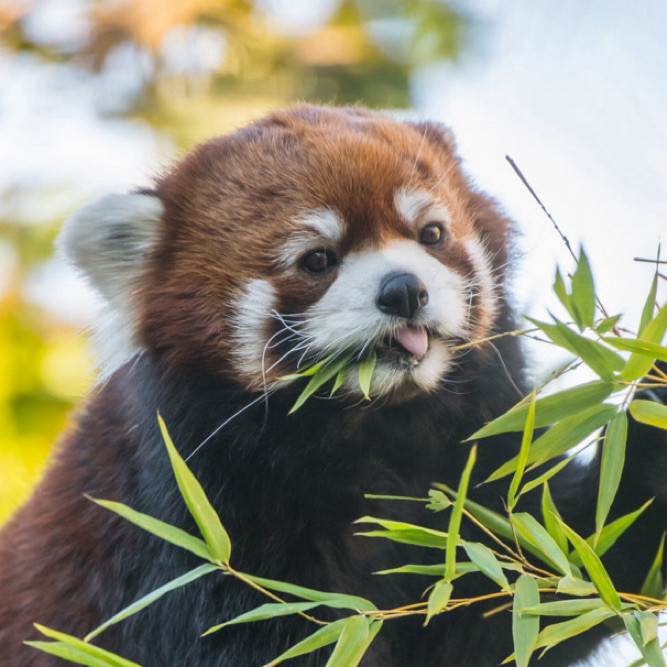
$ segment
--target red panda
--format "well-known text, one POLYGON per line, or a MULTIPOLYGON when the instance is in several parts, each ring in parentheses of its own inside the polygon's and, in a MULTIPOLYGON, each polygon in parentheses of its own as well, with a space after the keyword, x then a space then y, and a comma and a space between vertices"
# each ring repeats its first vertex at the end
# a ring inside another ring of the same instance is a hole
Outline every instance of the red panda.
MULTIPOLYGON (((84 495, 120 501, 192 532, 196 530, 179 496, 157 426, 158 409, 232 537, 235 568, 315 588, 360 594, 387 608, 418 600, 429 581, 418 577, 376 577, 374 571, 435 557, 416 547, 354 536, 353 520, 365 514, 390 516, 397 507, 363 494, 423 495, 433 480, 456 485, 470 449, 463 439, 515 403, 524 387, 524 363, 518 343, 511 336, 457 355, 455 345, 515 328, 505 286, 506 267, 511 260, 511 224, 488 198, 476 191, 462 171, 450 131, 434 122, 403 122, 367 110, 301 106, 266 117, 234 133, 200 145, 147 190, 106 197, 80 211, 66 225, 59 240, 66 254, 107 301, 97 336, 106 350, 104 371, 29 502, 6 524, 0 536, 0 657, 10 667, 49 666, 60 662, 21 644, 35 635, 34 621, 80 637, 132 601, 197 565, 196 558, 143 532, 91 503, 84 495), (350 354, 355 363, 370 349, 378 354, 367 403, 352 378, 331 400, 309 399, 296 414, 288 414, 303 382, 283 377, 327 355, 350 354)), ((226 578, 208 577, 176 591, 100 635, 97 643, 145 666, 261 666, 312 630, 301 617, 241 626, 201 638, 202 631, 264 602, 254 591, 226 578)), ((495 665, 512 652, 508 614, 482 618, 483 604, 438 617, 425 629, 412 618, 385 624, 362 663, 367 667, 495 665)), ((609 554, 608 567, 626 590, 638 590, 664 527, 665 510, 660 499, 609 554)), ((614 510, 621 513, 660 491, 655 452, 664 446, 649 429, 632 424, 635 445, 614 510)), ((586 535, 594 515, 597 466, 562 474, 552 492, 568 523, 586 535)), ((470 494, 485 506, 502 510, 503 489, 496 485, 474 486, 517 450, 516 438, 503 435, 480 445, 470 494)), ((588 634, 551 650, 541 664, 562 665, 584 656, 601 636, 588 634)), ((400 518, 436 526, 439 519, 405 503, 400 518)), ((485 580, 471 576, 461 582, 461 596, 486 592, 485 580)), ((319 665, 326 660, 320 650, 294 664, 319 665)))

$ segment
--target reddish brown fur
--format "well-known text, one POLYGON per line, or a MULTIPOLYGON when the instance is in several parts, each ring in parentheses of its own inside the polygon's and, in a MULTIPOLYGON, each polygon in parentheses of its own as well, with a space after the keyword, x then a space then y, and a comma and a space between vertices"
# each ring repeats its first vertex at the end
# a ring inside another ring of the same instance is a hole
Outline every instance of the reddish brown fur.
MULTIPOLYGON (((453 149, 436 126, 425 123, 410 125, 361 110, 334 111, 306 106, 276 114, 235 134, 200 145, 158 184, 157 191, 165 203, 167 232, 156 251, 148 274, 139 289, 142 340, 149 348, 168 349, 174 364, 189 360, 191 351, 207 350, 207 357, 221 372, 238 378, 230 367, 230 332, 228 316, 242 285, 259 276, 271 279, 284 299, 282 306, 297 304, 302 308, 317 301, 335 275, 333 271, 328 279, 296 277, 276 266, 276 247, 298 227, 298 214, 321 207, 334 208, 350 223, 339 249, 340 253, 400 238, 415 239, 415 234, 395 212, 394 195, 400 187, 421 187, 445 202, 453 217, 452 230, 456 238, 481 237, 494 256, 494 266, 504 265, 508 224, 484 197, 471 192, 453 149)), ((471 273, 467 255, 454 244, 438 251, 447 264, 464 275, 471 273)))

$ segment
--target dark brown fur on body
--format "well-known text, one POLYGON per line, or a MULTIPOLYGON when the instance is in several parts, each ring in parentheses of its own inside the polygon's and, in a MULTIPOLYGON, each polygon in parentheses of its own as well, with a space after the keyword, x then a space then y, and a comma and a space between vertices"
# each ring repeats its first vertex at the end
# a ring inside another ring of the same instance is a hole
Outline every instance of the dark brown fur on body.
MULTIPOLYGON (((229 531, 233 544, 231 564, 239 570, 312 587, 363 595, 384 609, 417 601, 432 580, 407 575, 377 576, 371 572, 408 563, 442 562, 442 552, 356 536, 352 521, 367 513, 446 529, 447 517, 416 504, 365 500, 364 492, 423 496, 434 479, 455 487, 470 449, 460 441, 517 401, 515 385, 523 386, 523 359, 516 339, 499 339, 496 349, 476 348, 456 359, 431 391, 387 391, 368 406, 351 393, 327 402, 312 397, 295 415, 287 415, 303 384, 276 385, 276 377, 298 363, 281 345, 267 348, 261 369, 241 355, 237 317, 251 281, 261 279, 274 290, 273 307, 281 313, 302 313, 320 302, 345 270, 345 260, 394 242, 414 241, 419 234, 396 213, 396 188, 419 187, 446 204, 450 217, 443 246, 424 249, 457 276, 468 276, 484 268, 469 249, 471 239, 486 253, 493 276, 494 310, 490 313, 481 278, 469 294, 466 336, 475 337, 516 328, 501 279, 508 256, 509 223, 486 198, 471 189, 460 169, 448 134, 433 124, 402 124, 371 112, 303 107, 273 115, 237 133, 200 146, 155 185, 164 211, 144 215, 158 230, 140 263, 127 265, 137 274, 129 289, 122 280, 117 303, 131 315, 134 340, 143 349, 96 387, 32 498, 0 532, 0 665, 50 667, 61 662, 20 645, 23 639, 36 637, 33 621, 80 637, 140 596, 200 564, 196 558, 145 533, 86 500, 82 494, 119 501, 196 534, 196 527, 179 495, 155 419, 159 409, 182 456, 190 455, 222 422, 260 396, 264 381, 272 391, 208 440, 188 461, 229 531), (346 225, 334 248, 343 261, 329 273, 313 276, 284 261, 275 249, 301 231, 300 215, 324 207, 337 211, 346 225)), ((203 639, 202 631, 267 601, 250 588, 215 573, 175 592, 103 633, 95 642, 145 666, 189 665, 203 667, 263 665, 316 627, 299 618, 231 627, 203 639)), ((387 621, 362 663, 365 667, 493 666, 512 652, 509 613, 483 618, 481 604, 436 618, 425 630, 417 618, 387 621)), ((654 471, 663 466, 664 435, 632 423, 630 458, 613 512, 619 516, 659 493, 655 503, 605 557, 622 590, 638 590, 665 525, 664 494, 654 471)), ((575 469, 571 464, 551 488, 559 509, 578 533, 589 534, 594 513, 597 467, 575 469)), ((502 512, 506 484, 475 486, 518 449, 515 436, 481 441, 470 493, 476 501, 502 512)), ((565 665, 589 652, 600 636, 590 633, 549 652, 540 665, 565 665)), ((494 590, 482 576, 457 579, 456 596, 476 595, 494 590)), ((255 333, 264 340, 278 331, 268 313, 255 333)), ((325 651, 293 662, 308 667, 325 664, 325 651)), ((463 537, 482 541, 485 537, 464 523, 463 537)), ((518 509, 539 513, 535 499, 528 497, 518 509)), ((92 273, 104 293, 106 273, 92 273)))

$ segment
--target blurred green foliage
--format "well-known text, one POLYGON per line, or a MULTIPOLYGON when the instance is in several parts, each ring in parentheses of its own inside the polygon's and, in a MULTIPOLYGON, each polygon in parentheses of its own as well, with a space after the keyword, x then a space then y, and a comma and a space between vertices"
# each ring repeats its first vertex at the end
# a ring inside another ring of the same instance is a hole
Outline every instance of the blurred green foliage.
MULTIPOLYGON (((121 118, 146 124, 159 136, 180 148, 242 124, 269 109, 297 100, 342 104, 362 103, 371 107, 400 108, 410 105, 410 72, 417 66, 443 59, 453 60, 460 53, 469 21, 457 4, 434 0, 341 0, 323 4, 330 11, 307 23, 281 18, 280 6, 289 9, 290 1, 199 0, 73 0, 62 7, 48 0, 9 0, 0 5, 0 54, 75 69, 92 85, 114 72, 132 80, 132 86, 107 91, 107 102, 98 109, 100 124, 121 118), (60 21, 52 22, 54 9, 61 12, 60 21)), ((52 255, 52 243, 64 213, 36 183, 0 183, 0 201, 28 200, 39 208, 40 224, 0 214, 0 430, 0 522, 26 497, 73 405, 84 393, 93 376, 82 335, 67 321, 31 303, 25 296, 26 281, 52 255)), ((72 181, 70 200, 79 201, 87 195, 72 181)), ((315 5, 305 1, 300 4, 305 13, 315 5)))

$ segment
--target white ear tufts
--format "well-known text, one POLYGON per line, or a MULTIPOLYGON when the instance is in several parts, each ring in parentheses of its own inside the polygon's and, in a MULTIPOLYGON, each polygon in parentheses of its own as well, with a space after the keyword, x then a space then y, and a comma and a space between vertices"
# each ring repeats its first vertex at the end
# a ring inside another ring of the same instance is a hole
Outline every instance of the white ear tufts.
POLYGON ((132 193, 123 195, 108 195, 86 206, 72 216, 66 223, 56 242, 64 255, 84 273, 98 291, 111 303, 126 302, 142 267, 144 258, 157 242, 163 209, 161 200, 156 195, 132 193))

